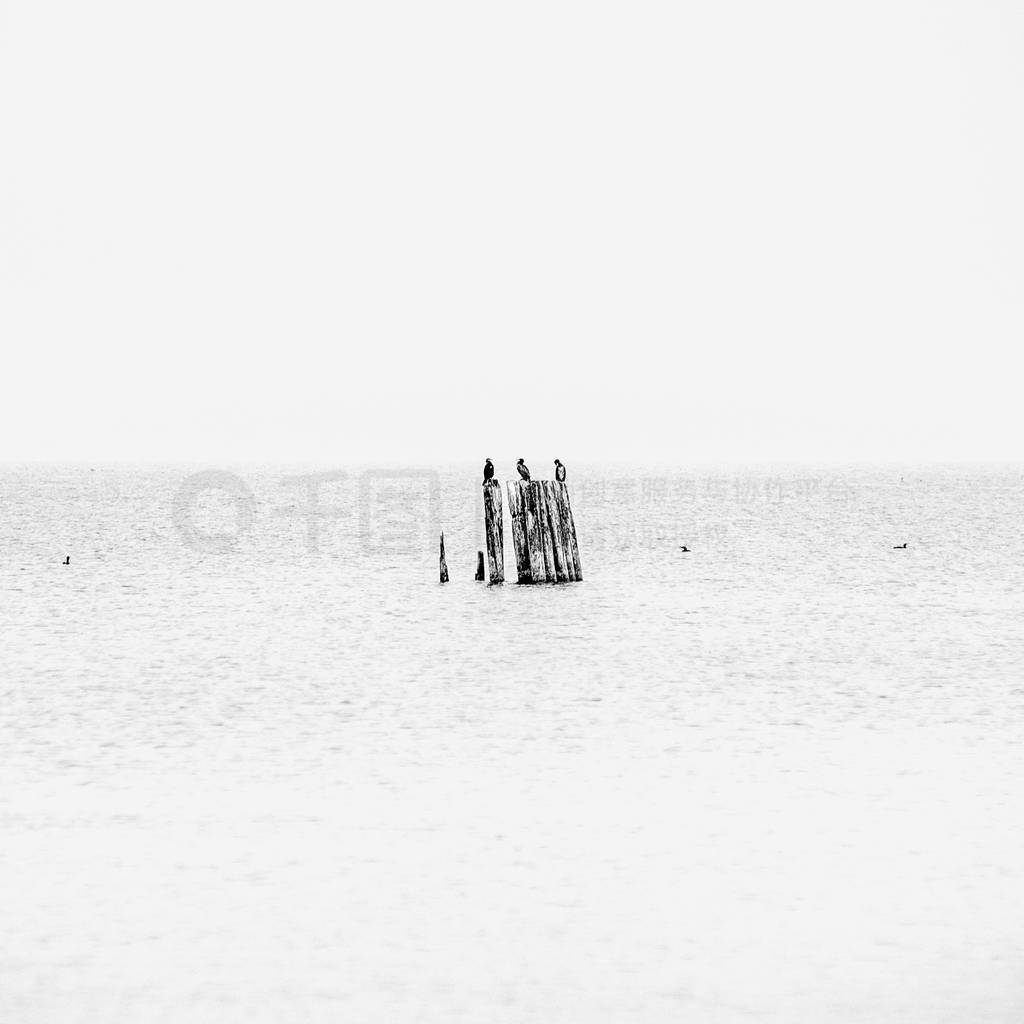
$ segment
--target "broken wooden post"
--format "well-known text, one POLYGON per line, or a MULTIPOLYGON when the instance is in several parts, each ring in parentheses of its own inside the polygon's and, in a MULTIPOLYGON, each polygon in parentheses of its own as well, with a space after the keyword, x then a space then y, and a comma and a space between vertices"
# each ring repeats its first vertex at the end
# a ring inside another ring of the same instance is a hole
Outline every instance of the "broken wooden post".
POLYGON ((484 557, 483 551, 478 551, 477 567, 475 577, 476 582, 485 580, 484 557))
POLYGON ((484 482, 483 489, 486 542, 490 585, 504 582, 503 553, 502 493, 498 481, 492 479, 484 482))
POLYGON ((446 561, 445 553, 444 536, 442 531, 440 538, 440 583, 445 583, 449 582, 449 576, 446 561))
POLYGON ((568 582, 582 579, 575 528, 565 483, 558 481, 509 481, 507 485, 519 583, 568 582))

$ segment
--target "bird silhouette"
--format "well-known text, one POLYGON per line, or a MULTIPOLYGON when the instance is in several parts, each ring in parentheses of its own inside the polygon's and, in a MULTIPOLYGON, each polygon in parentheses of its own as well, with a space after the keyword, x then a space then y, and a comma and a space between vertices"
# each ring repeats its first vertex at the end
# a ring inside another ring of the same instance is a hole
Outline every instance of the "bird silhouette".
POLYGON ((521 478, 526 481, 531 481, 531 473, 521 457, 517 463, 517 470, 521 478))
POLYGON ((486 458, 483 473, 483 477, 484 483, 494 478, 494 468, 491 458, 486 458))
POLYGON ((894 550, 902 550, 907 549, 907 544, 905 541, 903 544, 894 546, 894 550))
POLYGON ((564 482, 566 479, 566 468, 557 457, 554 461, 555 469, 555 479, 559 482, 564 482))

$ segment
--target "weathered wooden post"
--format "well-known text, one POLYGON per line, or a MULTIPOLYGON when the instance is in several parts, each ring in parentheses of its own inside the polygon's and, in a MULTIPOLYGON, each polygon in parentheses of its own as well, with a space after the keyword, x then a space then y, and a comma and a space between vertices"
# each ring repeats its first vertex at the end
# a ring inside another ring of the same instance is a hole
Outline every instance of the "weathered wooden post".
POLYGON ((552 493, 556 511, 555 518, 555 528, 559 541, 563 556, 565 574, 568 581, 575 581, 579 578, 576 573, 572 555, 572 542, 564 498, 561 488, 565 485, 555 480, 552 484, 552 493))
POLYGON ((530 563, 525 514, 525 508, 522 487, 519 482, 509 481, 507 486, 512 532, 516 561, 518 583, 527 583, 532 582, 532 576, 530 563))
POLYGON ((489 584, 504 583, 503 550, 502 496, 499 482, 492 479, 484 482, 483 489, 486 542, 489 576, 489 584))
POLYGON ((528 548, 532 582, 546 582, 546 576, 543 552, 543 543, 537 507, 536 491, 532 482, 527 482, 522 485, 522 491, 525 509, 525 518, 528 548))
POLYGON ((449 582, 449 576, 446 561, 445 553, 444 536, 442 531, 440 538, 440 583, 445 583, 449 582))
POLYGON ((542 485, 545 495, 545 502, 546 516, 545 528, 551 539, 555 578, 558 583, 567 582, 571 579, 566 566, 563 534, 554 485, 552 481, 544 481, 542 485))
POLYGON ((481 581, 485 580, 484 557, 483 551, 478 551, 478 555, 476 573, 474 577, 476 581, 481 581))
POLYGON ((546 481, 537 481, 530 484, 536 493, 537 512, 540 529, 545 576, 546 582, 556 582, 557 578, 553 547, 553 540, 550 528, 550 520, 547 501, 546 481))
POLYGON ((583 580, 576 530, 567 489, 565 482, 556 482, 555 486, 558 494, 558 500, 567 535, 568 547, 567 553, 572 565, 573 579, 578 580, 583 580))

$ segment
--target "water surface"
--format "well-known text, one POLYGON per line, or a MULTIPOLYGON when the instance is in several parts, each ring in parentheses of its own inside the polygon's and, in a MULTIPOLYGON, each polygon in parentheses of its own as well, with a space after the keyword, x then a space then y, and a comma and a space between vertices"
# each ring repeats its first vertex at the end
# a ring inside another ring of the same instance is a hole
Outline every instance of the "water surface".
POLYGON ((472 581, 483 533, 476 467, 448 468, 435 476, 366 469, 234 467, 197 479, 198 468, 8 466, 0 472, 0 906, 0 1019, 21 1022, 528 1022, 1012 1022, 1024 1016, 1024 753, 1024 548, 1020 528, 1024 481, 1020 467, 608 470, 569 466, 586 581, 564 587, 488 587, 472 581), (437 530, 444 528, 451 584, 437 585, 437 530))

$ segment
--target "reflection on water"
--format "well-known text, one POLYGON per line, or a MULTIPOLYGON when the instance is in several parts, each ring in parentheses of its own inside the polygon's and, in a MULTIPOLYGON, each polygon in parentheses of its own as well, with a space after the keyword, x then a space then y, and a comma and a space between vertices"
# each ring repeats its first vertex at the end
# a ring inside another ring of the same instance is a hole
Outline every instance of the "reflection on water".
POLYGON ((542 1021, 1014 1021, 1024 1012, 1022 869, 1024 551, 1018 522, 1024 487, 1019 469, 597 472, 569 466, 586 582, 571 587, 489 588, 472 581, 482 530, 476 467, 417 476, 351 469, 302 480, 298 469, 237 469, 215 489, 188 490, 189 469, 9 468, 0 474, 2 607, 0 1018, 19 1022, 542 1021), (436 531, 444 528, 452 583, 437 586, 436 531))

